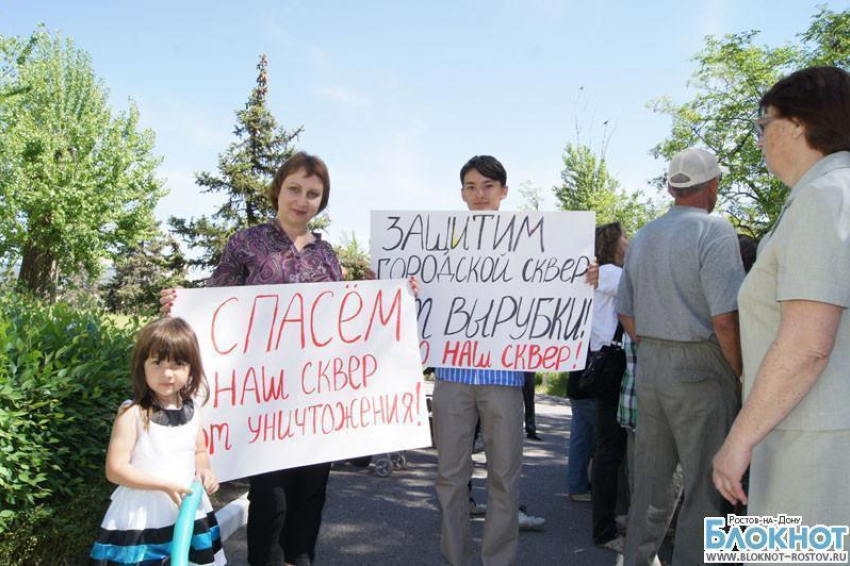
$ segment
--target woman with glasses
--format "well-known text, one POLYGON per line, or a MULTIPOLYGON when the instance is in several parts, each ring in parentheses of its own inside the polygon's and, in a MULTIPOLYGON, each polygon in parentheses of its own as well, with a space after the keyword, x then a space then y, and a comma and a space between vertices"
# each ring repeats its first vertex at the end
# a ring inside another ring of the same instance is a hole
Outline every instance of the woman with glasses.
POLYGON ((744 369, 744 404, 725 442, 714 459, 713 479, 716 487, 729 502, 749 503, 748 515, 800 515, 804 525, 850 525, 850 492, 846 483, 846 471, 850 466, 850 316, 845 312, 850 303, 850 74, 833 66, 803 69, 779 81, 760 100, 761 117, 754 124, 768 170, 791 189, 787 201, 771 232, 761 241, 756 261, 738 293, 744 369), (751 464, 749 494, 744 492, 740 479, 751 464))

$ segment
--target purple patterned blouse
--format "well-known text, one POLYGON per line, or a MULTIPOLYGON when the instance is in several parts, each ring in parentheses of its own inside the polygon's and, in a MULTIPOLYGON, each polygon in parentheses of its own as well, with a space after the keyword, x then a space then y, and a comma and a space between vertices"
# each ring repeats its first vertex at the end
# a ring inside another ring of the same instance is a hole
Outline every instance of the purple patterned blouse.
POLYGON ((321 239, 320 234, 314 233, 316 240, 305 246, 299 253, 289 237, 277 224, 274 219, 267 223, 251 227, 234 234, 227 243, 219 264, 206 284, 210 287, 340 281, 343 277, 338 259, 331 245, 321 239))

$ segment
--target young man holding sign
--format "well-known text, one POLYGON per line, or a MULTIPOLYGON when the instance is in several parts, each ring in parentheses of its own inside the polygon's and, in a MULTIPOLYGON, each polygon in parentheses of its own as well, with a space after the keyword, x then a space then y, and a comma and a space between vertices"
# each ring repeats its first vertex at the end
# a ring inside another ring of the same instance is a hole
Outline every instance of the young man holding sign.
MULTIPOLYGON (((481 554, 484 565, 505 565, 516 564, 518 533, 519 486, 521 473, 523 438, 523 395, 524 371, 445 368, 436 368, 436 382, 433 397, 434 432, 438 453, 436 488, 442 511, 442 553, 452 566, 469 564, 473 557, 472 540, 469 520, 468 483, 472 474, 472 450, 476 425, 480 418, 488 467, 488 499, 481 554)), ((506 172, 501 163, 492 156, 475 156, 464 165, 460 173, 462 183, 461 196, 470 211, 498 211, 502 201, 507 195, 506 172)), ((587 280, 593 285, 599 271, 592 266, 587 280)))
MULTIPOLYGON (((518 524, 519 488, 522 460, 523 372, 500 370, 478 370, 462 368, 437 368, 433 402, 434 431, 438 455, 436 488, 442 511, 442 553, 452 566, 467 565, 473 558, 472 540, 469 522, 468 483, 472 474, 472 449, 476 425, 480 417, 488 466, 488 502, 482 544, 481 556, 484 564, 515 564, 518 540, 518 524)), ((507 194, 506 171, 500 162, 491 156, 475 156, 464 165, 460 173, 462 183, 461 196, 470 211, 497 211, 507 194)))

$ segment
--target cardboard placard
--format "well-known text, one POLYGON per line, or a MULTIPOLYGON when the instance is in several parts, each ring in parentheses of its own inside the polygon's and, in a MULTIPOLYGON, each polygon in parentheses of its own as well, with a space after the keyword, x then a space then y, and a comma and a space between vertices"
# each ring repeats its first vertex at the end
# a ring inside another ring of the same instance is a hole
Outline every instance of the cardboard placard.
POLYGON ((220 482, 279 469, 428 446, 431 442, 417 338, 415 303, 406 281, 395 280, 181 289, 171 312, 190 323, 198 337, 211 397, 203 408, 205 436, 214 469, 220 482))
POLYGON ((570 371, 584 368, 590 335, 593 290, 585 281, 585 274, 593 259, 595 214, 591 212, 500 212, 478 211, 450 212, 397 212, 373 211, 371 219, 371 266, 379 279, 417 276, 421 288, 417 302, 422 362, 425 366, 532 371, 570 371))

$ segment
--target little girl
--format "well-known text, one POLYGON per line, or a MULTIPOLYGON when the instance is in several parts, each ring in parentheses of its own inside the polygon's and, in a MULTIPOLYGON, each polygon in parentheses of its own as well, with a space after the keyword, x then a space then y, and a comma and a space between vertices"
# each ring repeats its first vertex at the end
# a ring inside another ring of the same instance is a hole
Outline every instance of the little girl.
MULTIPOLYGON (((163 318, 149 324, 138 333, 132 364, 134 399, 121 405, 114 424, 106 458, 106 475, 108 480, 119 485, 113 495, 91 555, 91 563, 100 565, 149 563, 156 564, 171 556, 171 542, 181 499, 190 492, 190 485, 195 477, 202 483, 207 493, 214 493, 218 488, 201 431, 201 417, 192 399, 197 396, 205 400, 208 394, 196 336, 187 323, 180 318, 163 318)), ((189 559, 194 564, 225 564, 218 526, 208 498, 205 493, 196 513, 189 559)))

